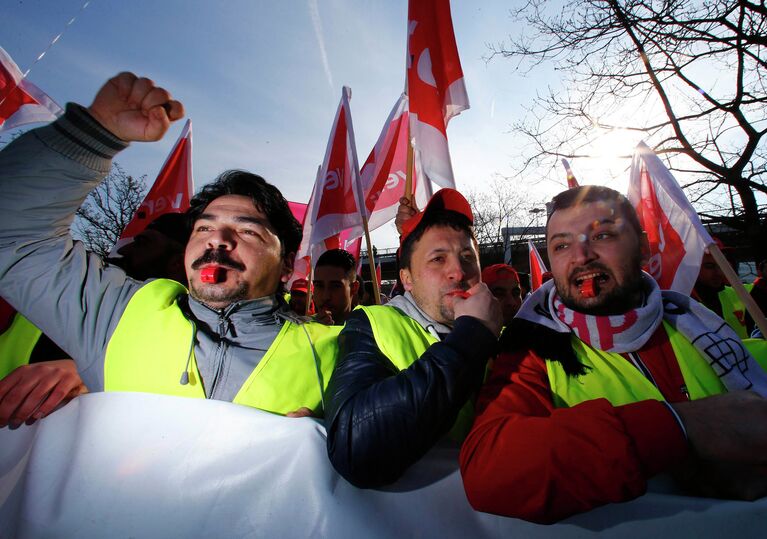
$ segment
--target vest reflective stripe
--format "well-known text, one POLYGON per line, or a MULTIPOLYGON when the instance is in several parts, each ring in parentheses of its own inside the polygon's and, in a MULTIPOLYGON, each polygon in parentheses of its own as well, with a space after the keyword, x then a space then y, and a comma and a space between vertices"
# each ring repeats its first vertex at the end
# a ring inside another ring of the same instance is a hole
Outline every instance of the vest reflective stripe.
MULTIPOLYGON (((105 366, 105 391, 136 391, 197 398, 206 398, 194 356, 194 324, 183 315, 177 303, 178 296, 186 293, 186 289, 177 282, 162 279, 148 283, 136 292, 126 308, 107 347, 105 366), (190 354, 189 382, 186 386, 179 383, 190 354)), ((297 324, 286 322, 261 360, 239 390, 233 402, 284 415, 301 407, 307 407, 319 414, 322 410, 322 395, 333 370, 337 348, 336 339, 341 327, 325 326, 317 323, 297 324), (319 366, 318 370, 315 360, 315 353, 319 366)))
MULTIPOLYGON (((438 339, 429 333, 417 322, 395 307, 382 305, 376 306, 360 306, 356 307, 365 312, 370 322, 374 338, 378 347, 398 371, 404 370, 411 366, 432 344, 437 343, 438 339)), ((470 430, 474 415, 474 407, 470 399, 461 409, 449 434, 450 438, 459 441, 463 440, 470 430)))
MULTIPOLYGON (((578 360, 588 368, 586 374, 579 376, 568 376, 558 361, 546 360, 547 371, 555 407, 571 407, 583 402, 600 398, 607 398, 614 407, 649 399, 665 400, 656 386, 649 380, 628 360, 619 354, 594 349, 573 335, 571 342, 578 360)), ((664 321, 663 326, 668 335, 675 356, 685 358, 683 362, 678 361, 691 400, 726 392, 724 386, 708 364, 691 343, 664 321)))
POLYGON ((28 364, 32 352, 42 333, 39 329, 23 316, 19 313, 16 313, 12 322, 8 329, 0 335, 0 380, 20 366, 28 364))
MULTIPOLYGON (((725 286, 722 291, 719 292, 718 296, 722 309, 723 318, 728 325, 736 332, 742 340, 748 337, 745 321, 746 307, 733 288, 729 286, 725 286)), ((749 293, 754 286, 750 284, 744 284, 744 286, 749 293)))

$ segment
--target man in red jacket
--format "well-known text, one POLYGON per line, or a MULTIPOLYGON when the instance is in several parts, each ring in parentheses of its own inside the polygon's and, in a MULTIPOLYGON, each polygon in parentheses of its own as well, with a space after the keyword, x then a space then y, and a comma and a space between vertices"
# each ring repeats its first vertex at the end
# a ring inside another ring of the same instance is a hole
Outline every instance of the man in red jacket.
POLYGON ((461 467, 467 496, 475 509, 547 523, 612 502, 627 501, 645 493, 648 478, 662 472, 674 472, 687 486, 704 495, 753 499, 767 494, 767 473, 764 469, 767 441, 767 377, 734 333, 721 319, 685 295, 660 290, 652 278, 640 270, 650 252, 633 208, 623 195, 605 187, 585 186, 564 192, 553 199, 547 227, 548 252, 553 277, 528 299, 502 338, 502 350, 476 404, 479 414, 461 452, 461 467))

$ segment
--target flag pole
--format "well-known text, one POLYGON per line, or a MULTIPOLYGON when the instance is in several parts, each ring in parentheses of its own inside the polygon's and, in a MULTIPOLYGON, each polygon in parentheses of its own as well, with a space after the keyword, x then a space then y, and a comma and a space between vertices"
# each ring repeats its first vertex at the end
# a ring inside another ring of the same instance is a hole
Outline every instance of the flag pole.
POLYGON ((410 205, 414 208, 413 183, 414 150, 412 146, 412 142, 410 138, 410 129, 408 124, 407 160, 406 169, 405 198, 408 199, 410 205))
POLYGON ((715 242, 707 247, 709 251, 727 278, 727 279, 753 319, 756 325, 760 330, 764 336, 767 336, 767 321, 764 315, 752 297, 742 284, 739 278, 715 242))
POLYGON ((363 226, 367 248, 369 263, 371 274, 371 280, 373 284, 373 289, 375 304, 380 305, 381 303, 380 292, 378 283, 375 277, 375 262, 369 230, 367 217, 363 214, 362 216, 363 226))
POLYGON ((305 316, 309 316, 311 305, 313 298, 313 263, 311 253, 311 246, 309 249, 309 271, 307 287, 307 300, 305 310, 305 316))

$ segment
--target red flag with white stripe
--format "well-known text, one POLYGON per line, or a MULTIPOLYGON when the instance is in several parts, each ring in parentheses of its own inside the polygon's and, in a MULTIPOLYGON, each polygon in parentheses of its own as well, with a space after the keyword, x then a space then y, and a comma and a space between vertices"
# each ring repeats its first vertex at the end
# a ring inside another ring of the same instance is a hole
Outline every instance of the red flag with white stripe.
POLYGON ((579 184, 573 172, 567 159, 563 158, 561 161, 565 169, 566 173, 568 189, 571 189, 579 187, 579 184))
POLYGON ((449 0, 410 0, 408 11, 408 45, 407 90, 410 101, 410 136, 413 142, 417 171, 442 187, 456 188, 448 147, 446 127, 452 117, 469 108, 469 104, 452 24, 449 0))
POLYGON ((0 47, 0 131, 9 130, 24 124, 40 122, 49 122, 54 120, 64 112, 52 99, 33 84, 24 79, 23 75, 15 63, 5 50, 0 47))
MULTIPOLYGON (((407 95, 402 94, 393 107, 375 144, 360 172, 360 181, 364 194, 369 230, 371 231, 394 219, 399 205, 399 201, 405 194, 407 159, 407 137, 409 116, 407 95)), ((415 173, 413 179, 416 195, 416 204, 423 208, 429 198, 423 185, 415 173)), ((361 226, 355 228, 354 235, 363 235, 361 226)))
POLYGON ((531 287, 531 291, 533 291, 540 287, 543 283, 543 275, 548 271, 537 249, 531 240, 528 240, 529 252, 530 279, 531 287))
POLYGON ((147 225, 162 215, 168 213, 182 213, 188 209, 193 191, 192 160, 192 135, 191 120, 187 120, 179 138, 168 156, 153 185, 136 212, 133 218, 123 231, 117 243, 111 252, 115 254, 120 247, 128 243, 145 229, 147 225))
POLYGON ((668 289, 689 295, 696 281, 705 249, 713 240, 700 221, 698 216, 672 174, 649 147, 641 141, 635 151, 632 162, 628 198, 637 211, 641 225, 647 234, 650 245, 651 256, 647 271, 656 279, 661 289, 668 289))
POLYGON ((362 219, 360 211, 362 194, 359 185, 359 171, 349 103, 351 91, 348 87, 344 87, 329 140, 324 161, 317 178, 312 207, 312 213, 306 217, 311 220, 310 245, 314 245, 326 239, 337 235, 344 230, 362 224, 362 219))

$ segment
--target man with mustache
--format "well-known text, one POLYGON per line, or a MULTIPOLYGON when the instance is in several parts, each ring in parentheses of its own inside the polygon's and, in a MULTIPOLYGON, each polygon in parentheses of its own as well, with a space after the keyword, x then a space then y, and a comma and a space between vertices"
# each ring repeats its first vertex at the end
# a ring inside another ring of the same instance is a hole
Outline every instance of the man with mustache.
POLYGON ((282 296, 283 284, 289 279, 302 230, 278 189, 260 177, 243 171, 227 171, 193 197, 188 215, 192 228, 183 256, 189 288, 168 278, 143 282, 128 277, 122 269, 104 263, 70 238, 68 230, 77 207, 110 168, 112 158, 131 141, 156 141, 164 135, 171 122, 183 117, 183 105, 149 79, 122 72, 103 86, 88 109, 69 103, 65 115, 50 125, 26 133, 0 152, 0 277, 0 285, 10 301, 74 358, 83 379, 91 390, 134 391, 230 401, 289 416, 322 415, 324 387, 332 372, 338 329, 305 322, 290 314, 282 296))
POLYGON ((473 216, 467 200, 455 190, 443 189, 434 195, 424 210, 405 222, 401 230, 399 257, 400 277, 406 292, 382 306, 362 306, 352 312, 339 336, 338 364, 327 390, 328 411, 326 415, 328 454, 336 470, 357 487, 374 487, 393 482, 454 426, 453 433, 459 439, 471 422, 471 406, 466 404, 481 384, 487 360, 493 355, 501 326, 500 305, 481 281, 477 244, 472 230, 473 216))
POLYGON ((767 474, 764 467, 767 444, 767 377, 732 329, 708 309, 680 293, 660 291, 654 280, 641 270, 649 255, 649 245, 628 199, 606 187, 584 186, 561 193, 553 199, 547 224, 548 251, 553 279, 531 294, 500 341, 502 350, 479 397, 477 419, 461 450, 461 468, 468 499, 475 509, 547 523, 608 503, 630 500, 645 493, 648 479, 661 472, 671 472, 696 495, 753 499, 767 494, 767 474))

